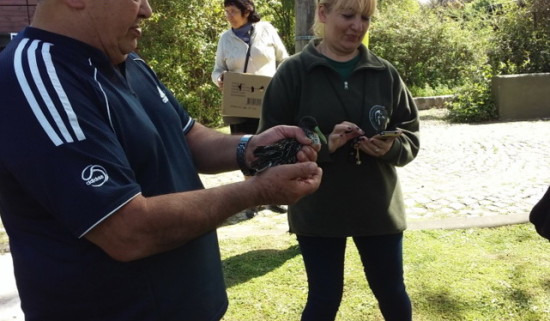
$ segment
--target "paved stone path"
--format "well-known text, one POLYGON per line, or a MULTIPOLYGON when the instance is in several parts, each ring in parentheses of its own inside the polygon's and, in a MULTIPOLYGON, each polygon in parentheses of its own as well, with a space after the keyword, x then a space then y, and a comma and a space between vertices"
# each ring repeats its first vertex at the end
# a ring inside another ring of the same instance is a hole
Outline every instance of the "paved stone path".
MULTIPOLYGON (((473 222, 482 218, 486 221, 497 216, 507 216, 518 215, 525 218, 533 206, 542 196, 550 184, 550 119, 533 121, 495 122, 480 124, 449 124, 441 120, 446 110, 420 111, 422 117, 421 128, 421 149, 416 159, 406 166, 398 169, 406 203, 408 220, 413 224, 429 221, 457 222, 462 228, 469 218, 473 222)), ((207 187, 238 181, 243 178, 239 171, 216 175, 202 175, 203 181, 207 187)), ((236 216, 237 221, 243 217, 236 216)))
POLYGON ((399 170, 406 200, 409 220, 424 219, 437 219, 450 217, 463 218, 502 215, 521 215, 529 212, 533 206, 542 196, 550 184, 550 120, 543 121, 524 121, 499 123, 450 125, 445 123, 425 121, 421 133, 421 150, 414 162, 399 170))

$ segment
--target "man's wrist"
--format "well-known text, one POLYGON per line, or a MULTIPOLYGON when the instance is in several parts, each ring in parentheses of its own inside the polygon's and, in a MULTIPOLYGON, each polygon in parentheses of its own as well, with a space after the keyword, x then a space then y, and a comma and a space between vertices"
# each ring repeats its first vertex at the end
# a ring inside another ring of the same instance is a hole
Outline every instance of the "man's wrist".
POLYGON ((246 150, 249 142, 253 135, 243 135, 240 139, 240 140, 237 146, 236 153, 237 163, 240 169, 245 176, 254 176, 257 172, 246 164, 246 150))

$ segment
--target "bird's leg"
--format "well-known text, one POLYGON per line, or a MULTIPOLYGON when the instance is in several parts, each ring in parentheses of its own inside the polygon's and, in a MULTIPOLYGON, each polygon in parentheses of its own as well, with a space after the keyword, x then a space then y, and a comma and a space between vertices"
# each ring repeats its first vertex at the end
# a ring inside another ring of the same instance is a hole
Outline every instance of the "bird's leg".
POLYGON ((355 149, 355 161, 356 165, 361 165, 362 162, 361 161, 359 148, 357 147, 353 148, 355 149))
POLYGON ((359 144, 359 138, 355 137, 351 142, 351 145, 352 149, 350 153, 350 156, 353 158, 356 165, 360 165, 362 164, 359 147, 358 142, 359 144))

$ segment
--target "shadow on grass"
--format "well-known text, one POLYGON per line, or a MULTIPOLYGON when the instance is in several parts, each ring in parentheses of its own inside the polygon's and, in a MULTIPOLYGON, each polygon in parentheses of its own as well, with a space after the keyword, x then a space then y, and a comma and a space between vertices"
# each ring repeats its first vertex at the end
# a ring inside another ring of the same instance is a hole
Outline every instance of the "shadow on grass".
POLYGON ((417 306, 414 308, 420 311, 424 310, 423 315, 441 316, 440 320, 461 320, 461 315, 463 315, 464 309, 464 304, 459 301, 456 296, 446 289, 440 289, 440 291, 433 290, 417 293, 415 296, 417 301, 428 302, 430 303, 427 305, 417 306), (448 318, 451 316, 456 318, 448 318))
POLYGON ((226 284, 227 288, 244 283, 254 278, 262 276, 270 272, 283 265, 288 260, 300 254, 299 248, 296 244, 284 250, 280 250, 268 249, 251 251, 228 258, 223 260, 223 265, 226 284))
MULTIPOLYGON (((245 211, 241 211, 226 219, 220 226, 220 227, 233 225, 236 224, 240 223, 244 221, 250 220, 251 218, 246 217, 245 211)), ((260 212, 266 210, 266 206, 257 206, 256 208, 258 212, 260 212)))
MULTIPOLYGON (((474 320, 503 320, 507 316, 506 320, 536 321, 547 320, 546 310, 537 308, 536 292, 533 292, 529 286, 530 281, 524 277, 529 274, 527 266, 517 266, 511 274, 500 283, 489 283, 484 286, 494 289, 488 295, 477 299, 468 298, 460 293, 466 289, 459 290, 464 286, 456 283, 456 288, 430 288, 431 284, 427 283, 421 287, 425 290, 414 293, 413 302, 417 303, 414 309, 422 315, 430 316, 435 320, 461 321, 470 319, 474 313, 477 317, 484 316, 484 318, 474 320)), ((539 281, 540 287, 546 291, 550 291, 550 278, 544 278, 539 281)))
POLYGON ((228 218, 223 222, 222 223, 219 227, 229 226, 234 225, 239 223, 250 219, 251 218, 247 218, 244 212, 239 212, 228 218))
MULTIPOLYGON (((529 275, 529 270, 532 265, 525 264, 516 268, 511 275, 511 279, 512 283, 511 287, 506 290, 503 296, 508 297, 513 305, 514 309, 521 317, 521 321, 537 321, 545 319, 542 311, 533 310, 532 307, 535 305, 536 299, 531 291, 530 287, 526 287, 525 284, 529 284, 529 281, 525 279, 525 275, 529 275)), ((550 288, 550 279, 547 278, 540 280, 540 286, 547 292, 550 288)))
POLYGON ((532 296, 522 285, 525 281, 524 275, 526 275, 525 266, 517 266, 515 270, 510 274, 510 280, 512 283, 511 287, 507 288, 505 293, 505 297, 508 297, 514 305, 520 309, 528 309, 531 304, 532 300, 532 296))
POLYGON ((550 292, 550 278, 548 278, 541 281, 541 283, 542 287, 549 292, 550 292))

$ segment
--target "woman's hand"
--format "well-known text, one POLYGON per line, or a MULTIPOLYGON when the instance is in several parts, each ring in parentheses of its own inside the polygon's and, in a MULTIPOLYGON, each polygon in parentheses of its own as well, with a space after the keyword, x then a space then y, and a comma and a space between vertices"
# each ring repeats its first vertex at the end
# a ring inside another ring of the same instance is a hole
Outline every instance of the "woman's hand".
POLYGON ((336 125, 333 130, 328 137, 328 149, 331 154, 344 145, 350 140, 357 137, 364 135, 364 131, 356 125, 350 122, 345 121, 341 123, 336 125))
POLYGON ((220 90, 223 90, 224 76, 226 72, 225 70, 218 78, 217 81, 217 85, 220 90))
POLYGON ((374 137, 368 138, 364 136, 360 137, 355 147, 358 148, 365 153, 371 156, 376 157, 381 157, 387 153, 391 148, 394 142, 397 137, 391 137, 383 138, 379 135, 375 135, 374 137))

